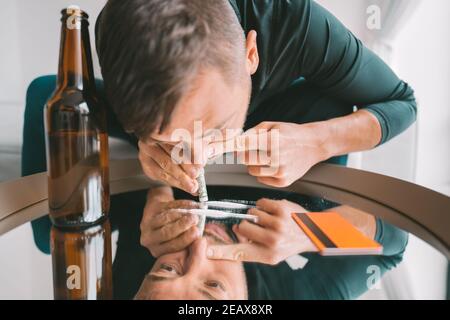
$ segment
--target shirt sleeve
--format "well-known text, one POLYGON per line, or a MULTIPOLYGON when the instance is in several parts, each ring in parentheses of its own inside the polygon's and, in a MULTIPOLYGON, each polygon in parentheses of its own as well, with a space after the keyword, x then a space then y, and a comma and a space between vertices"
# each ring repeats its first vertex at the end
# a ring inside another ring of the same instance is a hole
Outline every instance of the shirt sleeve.
POLYGON ((300 31, 305 37, 299 52, 297 70, 306 79, 321 89, 324 93, 369 111, 379 120, 382 130, 382 137, 381 144, 386 142, 403 132, 416 120, 417 108, 413 90, 408 84, 398 78, 392 70, 375 54, 367 48, 339 21, 329 12, 313 1, 308 1, 310 5, 305 8, 308 12, 308 23, 299 20, 300 31))

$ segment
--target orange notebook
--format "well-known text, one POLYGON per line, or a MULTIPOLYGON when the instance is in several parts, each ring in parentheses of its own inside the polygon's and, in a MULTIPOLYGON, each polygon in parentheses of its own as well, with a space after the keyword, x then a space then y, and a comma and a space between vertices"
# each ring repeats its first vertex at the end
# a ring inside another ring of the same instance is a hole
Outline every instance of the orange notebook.
POLYGON ((321 255, 326 256, 353 255, 378 255, 382 254, 383 249, 382 245, 367 237, 346 220, 337 213, 330 212, 325 213, 321 212, 319 213, 293 213, 292 217, 313 243, 318 249, 321 255))

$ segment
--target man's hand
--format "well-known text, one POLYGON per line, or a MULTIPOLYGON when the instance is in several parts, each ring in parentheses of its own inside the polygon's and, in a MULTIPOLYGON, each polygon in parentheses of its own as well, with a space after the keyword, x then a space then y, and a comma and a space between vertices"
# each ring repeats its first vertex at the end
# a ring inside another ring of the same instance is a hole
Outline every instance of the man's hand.
POLYGON ((171 189, 168 187, 161 188, 151 189, 148 194, 146 205, 140 227, 141 233, 141 245, 147 248, 155 258, 165 254, 183 250, 200 237, 200 233, 197 227, 198 220, 198 216, 177 212, 172 209, 182 208, 193 209, 198 208, 198 203, 186 200, 174 201, 171 189))
POLYGON ((231 141, 219 142, 214 143, 210 148, 214 148, 214 154, 219 154, 233 152, 237 154, 239 162, 247 166, 249 174, 256 177, 258 181, 264 184, 275 187, 287 187, 307 173, 313 166, 322 161, 328 159, 328 154, 323 145, 326 137, 321 132, 317 130, 317 126, 309 124, 301 125, 297 124, 274 122, 264 122, 231 141))
POLYGON ((198 190, 198 184, 196 180, 202 166, 195 161, 191 162, 194 164, 186 163, 179 164, 171 158, 172 152, 175 147, 169 144, 147 143, 139 141, 139 159, 144 172, 151 179, 164 182, 173 187, 178 188, 194 195, 198 190))
POLYGON ((294 203, 285 200, 278 201, 262 199, 257 202, 257 208, 249 210, 249 214, 258 216, 259 220, 258 225, 247 221, 242 222, 239 226, 235 226, 233 230, 237 236, 240 243, 231 245, 213 245, 209 246, 207 252, 208 258, 213 259, 257 262, 266 264, 275 265, 283 261, 292 256, 305 252, 315 252, 317 249, 292 218, 291 214, 295 212, 307 212, 304 208, 294 203))

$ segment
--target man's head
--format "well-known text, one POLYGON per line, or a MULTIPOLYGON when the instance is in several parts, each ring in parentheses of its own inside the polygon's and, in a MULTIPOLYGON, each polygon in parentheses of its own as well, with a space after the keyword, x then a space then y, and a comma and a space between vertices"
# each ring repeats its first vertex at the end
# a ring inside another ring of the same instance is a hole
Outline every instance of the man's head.
POLYGON ((234 242, 221 226, 214 224, 207 224, 203 238, 196 241, 188 248, 180 252, 164 255, 157 259, 150 272, 145 278, 135 299, 165 300, 169 299, 180 300, 186 299, 193 300, 201 299, 232 300, 243 300, 248 298, 248 292, 246 278, 242 262, 219 260, 212 260, 207 258, 206 252, 208 244, 221 244, 226 245, 234 242))
POLYGON ((256 72, 259 61, 256 42, 256 34, 253 30, 246 37, 233 9, 227 0, 206 1, 202 0, 109 0, 99 22, 97 45, 108 100, 126 130, 133 132, 143 141, 169 142, 174 129, 186 129, 193 133, 193 122, 201 119, 204 129, 242 128, 250 100, 251 86, 251 75, 256 72))

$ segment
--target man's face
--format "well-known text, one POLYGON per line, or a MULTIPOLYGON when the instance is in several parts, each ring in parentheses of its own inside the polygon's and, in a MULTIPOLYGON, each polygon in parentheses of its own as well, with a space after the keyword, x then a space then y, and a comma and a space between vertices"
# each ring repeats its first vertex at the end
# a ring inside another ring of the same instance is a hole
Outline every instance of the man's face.
POLYGON ((245 57, 243 61, 237 62, 239 66, 234 79, 227 81, 221 72, 216 68, 203 69, 194 79, 188 93, 182 98, 175 108, 168 126, 161 132, 154 132, 142 142, 174 145, 183 142, 187 142, 191 148, 201 142, 203 146, 212 139, 218 141, 217 136, 211 135, 211 130, 222 130, 223 140, 229 140, 240 134, 239 130, 244 127, 251 96, 251 76, 257 71, 259 64, 259 57, 257 45, 257 35, 255 31, 250 31, 247 36, 245 46, 245 57), (173 133, 180 128, 189 133, 190 141, 185 141, 181 139, 174 139, 173 133), (198 134, 195 129, 195 124, 201 122, 203 134, 198 134), (224 134, 227 129, 231 129, 233 133, 224 134))
POLYGON ((230 139, 234 137, 229 134, 225 136, 226 129, 234 129, 233 135, 237 135, 244 125, 250 100, 251 88, 251 77, 244 74, 237 77, 235 82, 231 84, 225 80, 221 73, 214 69, 208 69, 200 73, 195 79, 190 90, 181 100, 175 109, 169 124, 161 133, 157 132, 152 133, 145 142, 150 143, 164 143, 173 145, 182 142, 182 138, 174 137, 173 134, 181 129, 186 132, 189 132, 190 141, 185 141, 192 147, 195 143, 202 142, 202 146, 211 139, 218 139, 211 136, 212 130, 220 130, 224 139, 230 139), (195 130, 194 123, 201 123, 202 131, 195 130))
POLYGON ((136 299, 144 299, 161 300, 168 299, 179 300, 186 299, 190 300, 203 299, 231 300, 238 299, 240 300, 247 299, 247 287, 245 274, 242 263, 233 261, 209 260, 206 255, 206 252, 208 244, 230 244, 234 242, 222 226, 210 223, 205 226, 204 237, 193 243, 189 248, 177 253, 164 255, 157 259, 152 269, 143 282, 139 291, 136 296, 136 299))

